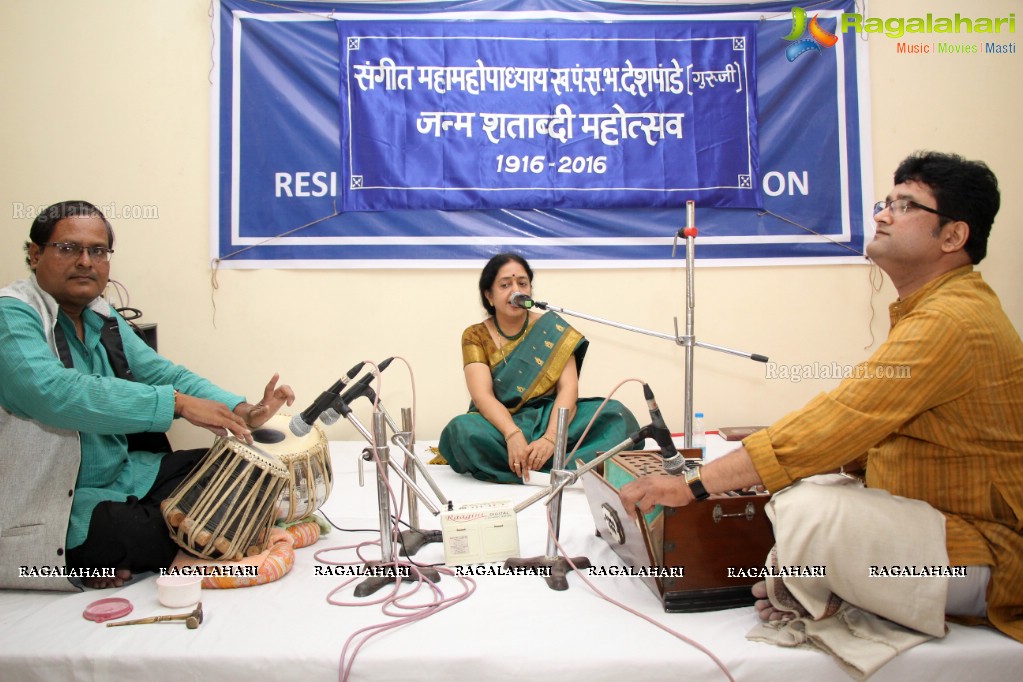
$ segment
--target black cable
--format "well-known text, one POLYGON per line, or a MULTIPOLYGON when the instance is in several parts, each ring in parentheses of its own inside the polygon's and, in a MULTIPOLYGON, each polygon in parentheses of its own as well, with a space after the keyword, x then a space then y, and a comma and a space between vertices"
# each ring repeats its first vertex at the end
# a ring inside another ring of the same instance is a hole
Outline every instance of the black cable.
POLYGON ((379 532, 379 529, 349 529, 343 528, 334 523, 321 509, 317 511, 328 523, 331 526, 337 530, 344 532, 369 532, 373 533, 375 532, 379 532))
MULTIPOLYGON (((431 568, 446 565, 442 562, 433 564, 421 564, 415 561, 409 556, 401 534, 399 532, 398 537, 399 543, 405 552, 405 561, 419 568, 431 568)), ((376 528, 372 529, 346 529, 335 524, 321 509, 317 511, 328 523, 332 527, 337 530, 344 532, 358 532, 379 533, 380 529, 376 528)), ((399 518, 396 519, 392 514, 390 521, 405 525, 411 530, 414 530, 410 524, 399 518)))
POLYGON ((136 308, 127 306, 116 308, 116 311, 129 323, 142 317, 143 315, 142 311, 136 308), (130 318, 126 313, 130 313, 130 318))

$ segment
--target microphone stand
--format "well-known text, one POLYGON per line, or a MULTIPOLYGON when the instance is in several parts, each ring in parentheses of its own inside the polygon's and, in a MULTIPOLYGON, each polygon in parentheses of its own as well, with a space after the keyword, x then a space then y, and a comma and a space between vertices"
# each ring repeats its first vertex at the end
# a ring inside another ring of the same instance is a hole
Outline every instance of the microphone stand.
MULTIPOLYGON (((559 408, 557 418, 557 428, 551 475, 552 483, 559 484, 558 493, 552 493, 549 510, 551 521, 551 527, 548 531, 547 543, 545 556, 528 558, 510 558, 505 561, 505 568, 519 567, 548 568, 544 577, 549 587, 554 590, 563 591, 568 589, 567 573, 573 566, 580 569, 590 568, 591 564, 587 557, 573 557, 571 561, 559 555, 557 549, 557 541, 560 531, 561 509, 561 490, 565 486, 564 480, 572 474, 564 470, 567 444, 568 408, 559 408)), ((520 507, 516 507, 514 512, 518 513, 520 507)))
POLYGON ((672 341, 685 348, 684 431, 684 450, 692 449, 693 390, 693 359, 695 347, 700 347, 765 363, 770 359, 766 356, 697 341, 694 330, 694 312, 695 306, 694 277, 695 238, 698 232, 695 226, 695 201, 686 201, 687 226, 679 232, 686 240, 686 308, 685 335, 678 335, 678 317, 674 318, 675 322, 675 336, 620 323, 551 305, 547 302, 533 301, 531 305, 543 309, 565 314, 621 329, 672 341))
MULTIPOLYGON (((399 432, 392 423, 391 428, 395 431, 391 441, 405 453, 404 470, 410 480, 416 482, 416 466, 420 467, 425 478, 442 505, 450 509, 452 505, 415 454, 412 430, 412 415, 411 408, 401 408, 402 428, 399 432)), ((426 544, 444 541, 441 530, 425 530, 419 527, 418 497, 416 491, 410 486, 407 491, 407 500, 409 511, 409 530, 401 531, 401 553, 405 556, 413 556, 426 544)), ((389 422, 393 421, 378 401, 378 406, 389 422)))
MULTIPOLYGON (((364 396, 371 402, 375 402, 377 409, 383 414, 387 424, 394 433, 391 441, 400 448, 405 456, 404 468, 396 471, 410 487, 410 501, 413 492, 419 496, 435 515, 440 513, 436 506, 429 502, 416 483, 415 466, 419 469, 441 504, 451 510, 452 505, 426 467, 414 453, 412 440, 412 414, 410 408, 402 408, 403 425, 400 429, 372 388, 365 386, 349 400, 353 401, 364 396)), ((369 439, 368 432, 352 417, 348 417, 350 410, 343 399, 339 398, 334 402, 345 406, 345 410, 339 407, 337 411, 339 417, 342 413, 369 439)), ((410 507, 410 525, 416 526, 418 522, 418 511, 413 503, 410 507)), ((360 486, 364 483, 360 471, 360 486)))
MULTIPOLYGON (((414 491, 419 498, 429 509, 435 515, 440 515, 440 510, 429 498, 413 479, 410 478, 403 468, 390 461, 390 466, 409 488, 414 491)), ((376 443, 374 435, 370 434, 354 415, 347 404, 343 404, 342 410, 342 414, 363 436, 370 444, 376 443)), ((384 416, 381 412, 374 412, 374 419, 378 413, 384 416)), ((386 442, 386 429, 383 435, 386 442)), ((367 461, 372 457, 367 457, 367 461)))
POLYGON ((413 555, 426 544, 443 541, 442 531, 438 530, 425 530, 418 527, 418 514, 417 499, 421 499, 435 516, 440 513, 439 509, 428 500, 416 482, 416 466, 422 474, 443 507, 451 509, 452 505, 426 467, 415 454, 412 439, 412 414, 410 408, 402 408, 402 418, 403 424, 400 429, 371 388, 367 386, 351 400, 364 396, 372 402, 376 399, 376 407, 383 415, 388 425, 394 433, 391 442, 401 449, 404 455, 404 468, 395 470, 408 485, 409 519, 410 530, 401 532, 402 555, 407 556, 413 555))
POLYGON ((560 470, 558 480, 554 482, 554 472, 552 468, 552 484, 542 489, 532 496, 521 502, 514 509, 516 514, 541 499, 548 498, 546 504, 551 504, 555 497, 560 495, 565 487, 572 484, 583 474, 601 465, 607 460, 625 450, 634 446, 648 438, 652 431, 652 424, 643 427, 615 446, 599 455, 589 462, 577 467, 576 471, 566 470, 560 470))
MULTIPOLYGON (((344 401, 339 401, 340 413, 372 444, 376 455, 378 506, 381 540, 381 561, 366 561, 367 569, 373 574, 356 586, 353 594, 357 597, 368 596, 399 578, 406 583, 420 579, 409 572, 403 572, 396 567, 393 552, 393 542, 388 479, 388 466, 392 468, 434 514, 440 514, 439 510, 409 477, 404 470, 391 462, 387 445, 385 415, 378 410, 373 413, 374 431, 371 435, 354 415, 350 407, 344 401)), ((436 569, 428 567, 417 567, 419 574, 434 583, 439 582, 440 576, 436 569)), ((364 461, 374 457, 366 449, 363 456, 364 461)))

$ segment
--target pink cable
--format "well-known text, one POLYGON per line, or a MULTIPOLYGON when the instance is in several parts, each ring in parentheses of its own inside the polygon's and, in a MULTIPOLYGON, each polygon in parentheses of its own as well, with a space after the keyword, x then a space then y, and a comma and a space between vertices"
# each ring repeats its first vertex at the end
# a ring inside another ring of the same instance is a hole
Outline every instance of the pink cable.
MULTIPOLYGON (((348 578, 328 593, 326 599, 329 604, 339 606, 363 606, 380 604, 384 615, 395 618, 394 622, 371 625, 359 629, 349 635, 342 649, 339 670, 339 680, 346 682, 351 674, 355 659, 361 647, 373 637, 388 631, 426 618, 468 598, 476 589, 476 582, 468 577, 458 575, 449 568, 437 568, 438 573, 458 579, 462 589, 462 593, 446 598, 438 586, 424 576, 417 565, 395 560, 393 564, 396 574, 391 591, 383 596, 373 600, 356 602, 339 599, 336 595, 357 580, 358 576, 348 578), (405 601, 415 595, 424 586, 431 589, 433 600, 422 604, 406 604, 405 601), (401 569, 407 569, 417 580, 406 590, 402 591, 401 569)), ((365 561, 339 562, 324 559, 320 555, 326 552, 344 549, 356 549, 358 555, 362 546, 378 544, 378 540, 354 545, 325 548, 316 552, 313 557, 322 563, 336 565, 357 565, 365 561)))
MULTIPOLYGON (((715 654, 701 644, 624 604, 608 596, 593 584, 574 564, 555 533, 551 516, 551 509, 548 504, 546 515, 548 526, 548 531, 562 555, 573 570, 590 589, 601 598, 646 621, 682 641, 692 646, 708 656, 724 673, 730 681, 734 682, 734 679, 725 665, 715 654)), ((566 460, 566 464, 574 456, 577 449, 602 409, 618 390, 627 382, 634 381, 643 384, 643 380, 636 378, 631 378, 620 381, 601 404, 594 416, 590 421, 572 452, 566 460)))
MULTIPOLYGON (((727 667, 715 654, 701 644, 624 604, 608 596, 593 584, 573 563, 554 532, 550 507, 548 506, 546 515, 548 526, 548 531, 553 538, 558 549, 575 572, 591 590, 601 598, 646 621, 682 641, 692 646, 706 655, 720 668, 730 682, 735 681, 727 667)), ((623 379, 616 385, 600 405, 584 430, 571 454, 566 458, 566 465, 574 456, 596 419, 607 403, 624 384, 633 381, 643 384, 643 380, 636 378, 623 379)))
MULTIPOLYGON (((439 574, 457 578, 462 588, 462 593, 446 598, 442 590, 430 580, 425 578, 419 567, 412 563, 399 561, 396 556, 387 566, 392 566, 395 572, 394 583, 389 593, 375 600, 355 602, 340 600, 334 596, 357 580, 357 575, 345 580, 327 594, 326 599, 329 604, 339 606, 363 606, 380 604, 383 615, 397 619, 392 622, 366 626, 350 634, 343 645, 339 665, 339 680, 346 682, 351 674, 357 654, 363 645, 373 637, 398 627, 417 622, 467 599, 476 590, 476 583, 472 578, 455 574, 450 568, 436 568, 439 574), (424 586, 432 591, 432 600, 422 604, 405 603, 424 586), (401 576, 407 569, 416 579, 405 592, 401 590, 403 580, 401 576)), ((345 566, 369 563, 361 554, 364 547, 382 544, 380 539, 351 545, 326 548, 316 551, 314 557, 320 563, 345 566), (335 562, 322 557, 325 552, 354 549, 359 560, 350 562, 335 562)), ((397 521, 404 506, 398 504, 396 497, 404 501, 404 495, 396 495, 388 478, 384 478, 393 507, 399 509, 391 528, 393 545, 397 544, 399 533, 397 521)), ((373 409, 377 411, 383 375, 372 361, 366 361, 376 369, 377 386, 373 409)), ((413 415, 415 407, 415 385, 411 368, 404 358, 395 358, 402 360, 408 368, 412 382, 413 400, 413 415)), ((374 441, 371 445, 375 463, 379 468, 380 462, 376 450, 377 445, 374 441)), ((415 436, 409 436, 413 443, 415 436)))
MULTIPOLYGON (((424 576, 415 564, 400 561, 395 557, 391 564, 395 571, 394 584, 389 594, 371 601, 354 602, 338 600, 334 596, 356 581, 357 575, 347 579, 328 593, 326 599, 329 604, 339 606, 363 606, 380 604, 383 615, 396 619, 392 622, 363 627, 350 634, 343 645, 339 665, 339 681, 347 682, 352 671, 356 657, 364 644, 374 637, 390 630, 422 620, 467 599, 476 590, 476 582, 470 577, 458 575, 449 568, 436 568, 439 574, 457 578, 462 588, 461 594, 446 598, 438 586, 424 576), (404 603, 425 586, 431 590, 433 599, 423 604, 404 603), (401 569, 408 569, 417 580, 404 592, 400 589, 402 584, 401 569)), ((735 682, 727 668, 712 652, 697 642, 604 594, 577 569, 554 534, 549 507, 547 513, 548 528, 559 550, 587 586, 596 594, 607 601, 652 624, 704 653, 713 660, 731 682, 735 682)), ((367 564, 361 553, 363 547, 380 544, 380 539, 351 545, 320 549, 313 556, 320 563, 335 565, 367 564), (324 552, 354 549, 360 561, 351 562, 334 562, 320 557, 324 552)), ((643 382, 634 378, 624 380, 615 386, 588 424, 568 459, 572 458, 603 408, 620 387, 630 381, 643 382)), ((389 480, 384 478, 393 507, 400 509, 394 519, 399 519, 405 496, 395 494, 389 480)), ((377 370, 377 388, 373 408, 377 411, 383 375, 377 370)), ((397 358, 405 363, 412 378, 413 414, 415 403, 415 385, 412 371, 405 358, 397 358)), ((399 533, 397 521, 392 524, 392 545, 396 544, 399 533)), ((374 441, 371 448, 376 465, 380 465, 374 441)), ((376 363, 366 361, 376 369, 376 363)))
POLYGON ((601 598, 648 622, 674 637, 692 646, 708 656, 722 671, 730 682, 735 682, 727 667, 716 655, 703 645, 640 612, 608 596, 593 584, 582 571, 577 568, 562 545, 554 530, 550 506, 548 506, 546 515, 550 537, 552 537, 559 551, 573 570, 588 587, 601 598))
POLYGON ((627 378, 618 383, 611 391, 599 406, 585 428, 572 451, 568 454, 565 460, 565 467, 567 467, 570 461, 574 458, 577 451, 584 440, 590 429, 608 402, 623 385, 629 382, 636 382, 643 384, 644 382, 638 378, 627 378))

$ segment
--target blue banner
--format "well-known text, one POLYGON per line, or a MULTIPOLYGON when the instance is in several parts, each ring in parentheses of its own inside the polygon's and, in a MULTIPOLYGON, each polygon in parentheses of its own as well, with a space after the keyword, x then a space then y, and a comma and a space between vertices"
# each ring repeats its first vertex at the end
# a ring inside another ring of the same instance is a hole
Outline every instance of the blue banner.
POLYGON ((691 199, 709 207, 760 207, 756 122, 754 24, 750 22, 661 22, 653 24, 549 23, 544 25, 499 21, 461 23, 337 22, 342 70, 340 91, 343 210, 676 207, 691 199))
POLYGON ((685 221, 684 198, 697 199, 697 261, 702 264, 859 262, 870 230, 870 172, 866 45, 837 29, 843 11, 855 12, 853 0, 829 0, 815 4, 814 32, 789 2, 679 6, 551 0, 469 0, 465 2, 372 4, 276 3, 222 0, 215 7, 212 254, 222 267, 475 267, 498 250, 516 250, 541 266, 576 267, 679 266, 672 258, 672 240, 685 221), (831 34, 833 43, 813 42, 831 34))

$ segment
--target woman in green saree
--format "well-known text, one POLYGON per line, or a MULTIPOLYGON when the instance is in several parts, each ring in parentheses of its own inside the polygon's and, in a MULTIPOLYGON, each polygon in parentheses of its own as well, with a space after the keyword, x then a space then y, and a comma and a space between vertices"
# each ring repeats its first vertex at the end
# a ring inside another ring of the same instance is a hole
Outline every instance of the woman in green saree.
MULTIPOLYGON (((554 312, 537 313, 512 305, 511 298, 516 292, 531 295, 533 273, 526 260, 517 254, 505 253, 492 257, 481 273, 479 284, 482 305, 491 317, 464 330, 462 337, 464 374, 472 402, 468 413, 456 417, 442 430, 438 450, 456 472, 470 473, 479 480, 510 483, 528 480, 529 471, 549 471, 555 446, 558 407, 569 408, 568 449, 570 453, 603 400, 599 398, 578 398, 578 376, 589 342, 554 312)), ((639 428, 636 419, 623 404, 610 399, 597 418, 574 458, 586 461, 620 443, 639 428)))

